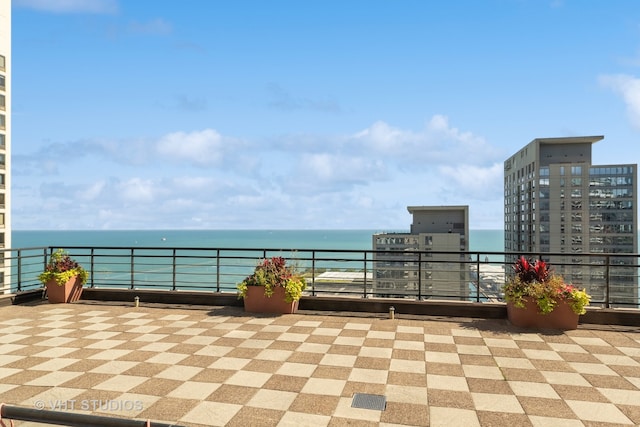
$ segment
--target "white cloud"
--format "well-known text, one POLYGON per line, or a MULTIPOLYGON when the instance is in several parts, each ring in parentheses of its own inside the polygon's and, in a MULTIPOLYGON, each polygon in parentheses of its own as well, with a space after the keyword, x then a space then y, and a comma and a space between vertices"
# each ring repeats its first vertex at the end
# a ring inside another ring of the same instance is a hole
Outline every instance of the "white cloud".
POLYGON ((186 160, 196 165, 203 166, 215 164, 219 164, 224 156, 225 147, 223 138, 217 131, 210 129, 206 129, 202 131, 196 131, 188 133, 184 132, 177 132, 169 134, 161 138, 157 144, 157 149, 160 154, 168 158, 186 160))
POLYGON ((19 7, 23 7, 45 12, 62 13, 78 13, 101 14, 112 14, 118 12, 118 4, 117 0, 13 0, 13 5, 19 7))
POLYGON ((106 186, 106 183, 103 179, 98 181, 91 184, 87 187, 82 189, 77 193, 79 198, 85 200, 91 201, 96 199, 101 196, 103 190, 106 186))
POLYGON ((188 132, 173 132, 156 139, 143 138, 127 139, 86 139, 75 141, 49 143, 30 155, 18 155, 20 172, 24 174, 32 173, 36 170, 53 174, 64 165, 93 157, 102 161, 108 160, 119 165, 130 165, 138 168, 147 165, 157 166, 159 160, 167 164, 188 164, 202 167, 214 165, 221 165, 223 160, 229 160, 228 156, 233 157, 233 161, 222 165, 228 168, 237 162, 247 168, 255 168, 257 164, 254 158, 240 155, 245 143, 239 140, 222 136, 213 128, 188 132))
POLYGON ((462 132, 458 129, 449 125, 449 121, 447 117, 442 115, 434 115, 427 124, 427 129, 433 133, 433 137, 441 136, 448 140, 456 141, 470 146, 479 145, 484 145, 484 139, 473 135, 471 132, 462 132))
POLYGON ((261 195, 253 195, 239 194, 230 196, 227 201, 228 201, 229 205, 238 207, 244 209, 251 209, 264 208, 265 202, 265 196, 261 195))
POLYGON ((182 189, 189 190, 201 191, 206 189, 210 189, 214 183, 212 179, 208 177, 204 177, 196 176, 192 177, 186 176, 188 177, 178 177, 172 180, 177 187, 182 189))
POLYGON ((627 112, 632 125, 637 128, 640 128, 640 79, 634 77, 629 75, 621 74, 615 75, 606 75, 600 76, 599 80, 602 85, 611 89, 618 94, 621 95, 627 107, 627 112))
POLYGON ((394 229, 408 227, 407 205, 477 204, 483 208, 483 218, 494 218, 500 226, 502 198, 502 156, 482 138, 451 126, 445 116, 434 116, 418 131, 404 129, 379 121, 362 131, 345 135, 291 135, 252 141, 243 141, 211 129, 173 132, 155 139, 87 140, 49 144, 35 153, 16 157, 13 165, 26 171, 14 177, 14 227, 19 228, 226 228, 369 228, 394 229), (48 175, 30 164, 41 164, 44 158, 55 175, 48 175))
POLYGON ((380 121, 352 136, 352 142, 358 151, 381 155, 385 155, 385 161, 401 162, 404 167, 422 168, 431 167, 436 164, 456 164, 466 161, 479 162, 483 163, 496 158, 500 154, 482 138, 470 132, 462 132, 458 129, 450 126, 447 116, 435 115, 428 121, 423 129, 417 132, 395 128, 387 123, 380 121))
POLYGON ((299 167, 299 172, 324 182, 335 181, 349 181, 362 182, 379 180, 384 174, 385 168, 382 162, 362 157, 350 157, 327 153, 320 154, 302 155, 299 167))
POLYGON ((461 164, 454 166, 443 166, 438 168, 440 175, 445 178, 446 182, 454 184, 449 184, 450 188, 455 189, 456 195, 462 200, 482 200, 499 198, 503 193, 503 163, 496 163, 488 167, 484 167, 471 164, 461 164))
POLYGON ((154 199, 154 184, 152 180, 137 178, 133 178, 122 182, 118 185, 118 193, 122 199, 123 199, 127 202, 144 203, 152 202, 154 199))
POLYGON ((378 152, 386 154, 400 154, 407 145, 415 146, 420 139, 419 135, 413 134, 412 132, 396 129, 384 122, 378 121, 368 128, 359 132, 354 135, 355 139, 369 142, 371 147, 378 152))

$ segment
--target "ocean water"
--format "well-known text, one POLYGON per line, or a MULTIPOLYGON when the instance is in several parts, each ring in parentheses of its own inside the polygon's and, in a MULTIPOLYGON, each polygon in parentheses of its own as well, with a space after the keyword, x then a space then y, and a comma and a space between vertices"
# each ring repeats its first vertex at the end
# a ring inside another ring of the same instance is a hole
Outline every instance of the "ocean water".
MULTIPOLYGON (((325 249, 348 250, 367 250, 372 248, 372 234, 380 232, 387 232, 387 230, 130 230, 103 231, 99 230, 65 231, 35 230, 12 230, 12 249, 49 246, 54 247, 80 246, 103 247, 147 247, 190 248, 279 249, 325 249)), ((502 252, 504 248, 504 234, 502 230, 470 230, 469 243, 470 251, 502 252)), ((404 230, 391 230, 404 232, 404 230)))
MULTIPOLYGON (((23 255, 35 253, 26 249, 47 247, 72 249, 76 254, 75 258, 83 265, 89 265, 89 258, 77 247, 104 248, 140 248, 136 253, 136 271, 131 273, 129 251, 109 250, 101 255, 91 274, 91 283, 98 287, 130 287, 134 281, 138 289, 168 289, 175 280, 182 289, 207 290, 218 288, 223 291, 235 292, 235 285, 253 270, 264 249, 271 249, 269 257, 277 254, 295 260, 296 265, 303 270, 312 268, 311 250, 352 251, 357 252, 326 255, 316 254, 314 263, 316 271, 356 271, 362 267, 362 253, 357 251, 372 249, 372 236, 379 230, 192 230, 78 231, 36 231, 14 230, 12 236, 12 249, 23 249, 23 255), (225 249, 223 258, 214 260, 209 252, 200 249, 225 249), (170 249, 179 249, 182 258, 172 259, 170 249), (158 252, 156 248, 168 250, 158 252)), ((499 230, 471 230, 469 239, 471 252, 503 252, 503 232, 499 230)), ((37 257, 24 259, 21 268, 23 289, 40 288, 37 277, 42 268, 41 260, 37 257)), ((500 262, 500 257, 489 255, 490 260, 500 262)), ((369 260, 367 268, 373 268, 369 260)))

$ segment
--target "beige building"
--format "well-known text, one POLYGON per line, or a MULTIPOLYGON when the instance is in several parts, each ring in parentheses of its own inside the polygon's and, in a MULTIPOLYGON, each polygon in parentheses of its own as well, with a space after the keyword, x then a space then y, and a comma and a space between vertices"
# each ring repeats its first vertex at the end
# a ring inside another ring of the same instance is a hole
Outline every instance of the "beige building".
MULTIPOLYGON (((10 155, 11 133, 11 14, 11 1, 1 1, 0 6, 0 249, 11 248, 10 193, 10 155)), ((6 292, 10 286, 10 268, 9 261, 5 261, 5 255, 0 256, 0 271, 2 275, 0 279, 0 293, 6 292)))
POLYGON ((581 254, 637 253, 637 164, 592 165, 592 144, 602 140, 604 136, 583 136, 581 137, 545 138, 535 139, 504 162, 504 184, 505 252, 555 254, 548 257, 558 273, 562 273, 567 281, 587 288, 596 303, 605 299, 605 275, 609 276, 611 300, 619 304, 638 305, 638 287, 637 270, 627 266, 638 263, 635 258, 615 257, 610 260, 621 267, 604 268, 605 257, 588 257, 581 254))
POLYGON ((449 299, 466 300, 469 296, 469 276, 468 265, 460 262, 466 260, 465 255, 458 252, 468 250, 468 206, 409 206, 408 211, 414 216, 409 233, 382 233, 373 235, 373 249, 380 252, 375 252, 373 258, 373 292, 376 296, 449 299))

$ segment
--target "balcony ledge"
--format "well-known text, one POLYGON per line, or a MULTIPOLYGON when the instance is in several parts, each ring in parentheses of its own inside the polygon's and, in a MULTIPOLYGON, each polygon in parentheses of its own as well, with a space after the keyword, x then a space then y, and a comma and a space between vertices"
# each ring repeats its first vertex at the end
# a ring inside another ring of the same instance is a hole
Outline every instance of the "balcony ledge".
MULTIPOLYGON (((366 313, 387 316, 390 306, 394 307, 396 316, 416 316, 454 318, 507 319, 505 303, 472 302, 437 300, 420 301, 399 299, 303 296, 299 305, 300 311, 316 312, 351 313, 361 315, 366 313)), ((108 302, 123 302, 133 304, 136 295, 142 303, 154 303, 171 305, 242 306, 242 302, 234 293, 116 289, 84 288, 82 300, 108 302)), ((586 314, 580 317, 580 324, 626 326, 640 327, 640 309, 600 308, 588 308, 586 314)), ((22 304, 41 299, 43 291, 35 290, 7 296, 0 299, 0 305, 22 304)))

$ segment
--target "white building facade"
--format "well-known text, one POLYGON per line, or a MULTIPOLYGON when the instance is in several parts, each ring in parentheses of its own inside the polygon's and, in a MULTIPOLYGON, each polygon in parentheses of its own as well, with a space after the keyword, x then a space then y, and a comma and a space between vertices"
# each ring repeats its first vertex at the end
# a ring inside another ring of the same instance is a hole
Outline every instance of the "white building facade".
MULTIPOLYGON (((11 185, 10 166, 11 124, 11 86, 12 82, 11 73, 11 1, 1 1, 0 6, 0 249, 11 248, 11 218, 10 189, 11 185)), ((5 255, 0 252, 0 271, 2 275, 0 279, 0 293, 8 292, 10 285, 10 268, 9 261, 5 259, 5 255)))

